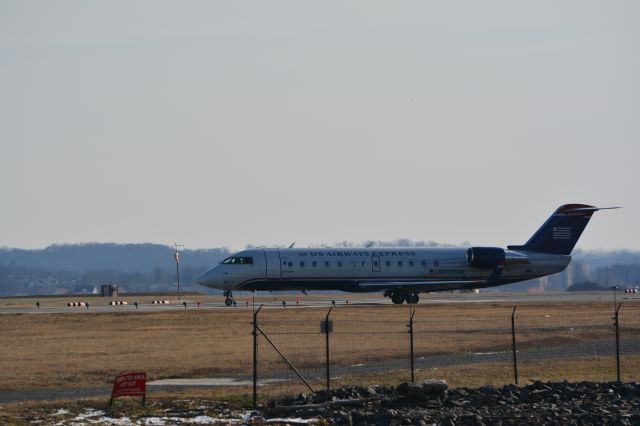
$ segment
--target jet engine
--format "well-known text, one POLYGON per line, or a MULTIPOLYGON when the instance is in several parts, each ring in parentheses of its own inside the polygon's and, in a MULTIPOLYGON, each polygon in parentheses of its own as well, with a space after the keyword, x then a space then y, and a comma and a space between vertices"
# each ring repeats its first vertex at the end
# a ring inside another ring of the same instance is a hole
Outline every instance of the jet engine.
POLYGON ((470 267, 485 269, 493 269, 502 265, 513 265, 529 263, 528 257, 524 254, 510 250, 505 250, 501 248, 493 247, 472 247, 467 250, 467 261, 470 267))

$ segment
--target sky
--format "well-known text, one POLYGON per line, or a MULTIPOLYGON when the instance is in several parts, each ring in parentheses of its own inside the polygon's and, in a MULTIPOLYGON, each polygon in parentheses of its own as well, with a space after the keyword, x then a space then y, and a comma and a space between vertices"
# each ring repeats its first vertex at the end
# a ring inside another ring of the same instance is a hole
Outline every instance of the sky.
POLYGON ((87 242, 181 242, 187 249, 225 246, 237 250, 247 245, 298 245, 405 238, 454 244, 503 245, 523 243, 559 205, 573 202, 625 208, 596 214, 577 245, 584 249, 640 249, 640 171, 640 1, 483 1, 435 2, 412 1, 216 1, 0 1, 0 247, 40 248, 52 244, 87 242))

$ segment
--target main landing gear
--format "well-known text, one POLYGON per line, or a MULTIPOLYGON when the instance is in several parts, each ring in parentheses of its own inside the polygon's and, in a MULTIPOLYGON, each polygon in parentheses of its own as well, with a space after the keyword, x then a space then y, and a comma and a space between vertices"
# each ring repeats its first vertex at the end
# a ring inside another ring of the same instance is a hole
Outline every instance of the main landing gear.
POLYGON ((417 304, 419 301, 419 297, 417 293, 412 293, 408 295, 407 295, 405 299, 405 301, 409 304, 417 304))
POLYGON ((389 290, 384 293, 384 297, 390 297, 394 304, 401 304, 405 302, 411 304, 417 304, 419 300, 419 296, 418 293, 413 293, 398 291, 391 291, 389 290))
POLYGON ((223 295, 225 296, 225 305, 228 307, 232 306, 233 302, 233 296, 231 290, 226 289, 226 290, 223 291, 223 295))

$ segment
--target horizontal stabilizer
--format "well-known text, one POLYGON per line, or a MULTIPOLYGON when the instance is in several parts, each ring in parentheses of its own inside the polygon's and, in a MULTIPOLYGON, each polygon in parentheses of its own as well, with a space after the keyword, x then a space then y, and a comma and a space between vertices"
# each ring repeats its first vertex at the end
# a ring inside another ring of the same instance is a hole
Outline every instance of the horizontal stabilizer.
POLYGON ((573 212, 593 212, 601 210, 619 209, 623 207, 617 206, 615 207, 590 207, 576 208, 568 211, 573 212))

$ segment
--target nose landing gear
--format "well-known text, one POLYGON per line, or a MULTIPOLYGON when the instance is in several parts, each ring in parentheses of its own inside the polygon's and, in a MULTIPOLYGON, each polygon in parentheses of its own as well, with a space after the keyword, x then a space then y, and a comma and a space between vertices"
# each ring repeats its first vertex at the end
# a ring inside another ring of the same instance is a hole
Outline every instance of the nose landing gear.
POLYGON ((225 305, 228 307, 232 306, 233 302, 233 296, 231 290, 226 289, 223 292, 224 297, 225 295, 225 305))

